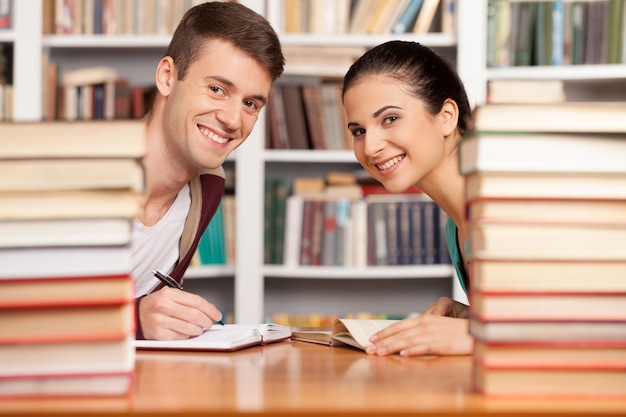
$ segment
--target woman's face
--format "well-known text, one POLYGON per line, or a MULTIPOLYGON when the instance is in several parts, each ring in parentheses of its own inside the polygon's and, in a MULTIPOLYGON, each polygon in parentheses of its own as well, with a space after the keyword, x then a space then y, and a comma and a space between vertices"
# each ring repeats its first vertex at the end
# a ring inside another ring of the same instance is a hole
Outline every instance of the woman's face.
POLYGON ((349 127, 354 139, 354 154, 363 167, 388 190, 392 192, 401 192, 412 186, 416 185, 438 166, 444 157, 444 135, 442 130, 440 114, 433 116, 427 112, 424 102, 410 94, 400 81, 387 76, 373 75, 361 79, 344 92, 344 103, 349 127))

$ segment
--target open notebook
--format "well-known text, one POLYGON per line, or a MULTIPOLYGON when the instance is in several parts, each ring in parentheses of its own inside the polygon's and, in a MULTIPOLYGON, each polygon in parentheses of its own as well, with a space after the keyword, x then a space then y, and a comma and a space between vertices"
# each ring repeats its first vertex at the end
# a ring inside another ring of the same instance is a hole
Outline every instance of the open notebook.
POLYGON ((213 351, 233 351, 252 346, 276 342, 289 339, 291 336, 291 331, 289 327, 280 325, 273 323, 266 323, 264 324, 236 324, 214 325, 202 334, 198 336, 181 340, 135 340, 135 347, 139 349, 168 350, 190 350, 213 351))

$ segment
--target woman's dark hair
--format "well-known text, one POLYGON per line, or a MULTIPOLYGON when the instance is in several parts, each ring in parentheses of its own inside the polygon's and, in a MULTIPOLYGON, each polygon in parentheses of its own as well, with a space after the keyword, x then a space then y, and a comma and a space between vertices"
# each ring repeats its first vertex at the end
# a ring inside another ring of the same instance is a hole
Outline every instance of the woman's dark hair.
POLYGON ((352 86, 364 77, 372 75, 382 75, 396 79, 405 86, 410 94, 424 102, 428 111, 433 115, 438 113, 447 99, 455 100, 459 109, 459 116, 457 126, 461 134, 466 133, 471 115, 471 110, 465 89, 457 73, 451 64, 431 49, 416 42, 394 40, 379 45, 369 50, 364 54, 350 67, 343 80, 343 95, 352 86))
POLYGON ((208 40, 219 39, 230 43, 250 56, 269 71, 273 82, 283 73, 285 61, 279 40, 277 35, 267 20, 261 15, 241 4, 233 2, 211 1, 190 8, 185 14, 178 25, 164 56, 172 57, 177 67, 179 79, 183 79, 188 68, 197 57, 208 40))

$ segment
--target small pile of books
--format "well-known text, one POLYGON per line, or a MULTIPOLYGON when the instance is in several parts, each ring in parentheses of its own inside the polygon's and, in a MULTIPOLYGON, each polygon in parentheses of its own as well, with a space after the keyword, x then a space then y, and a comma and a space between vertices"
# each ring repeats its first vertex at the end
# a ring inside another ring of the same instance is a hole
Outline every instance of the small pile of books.
POLYGON ((141 161, 145 148, 144 124, 140 121, 88 122, 0 123, 0 266, 0 397, 49 396, 122 396, 130 392, 134 365, 134 285, 131 275, 130 229, 139 208, 139 196, 144 188, 144 172, 141 161))
POLYGON ((470 245, 470 333, 475 339, 473 381, 476 391, 492 396, 593 397, 625 397, 626 393, 626 120, 626 102, 565 102, 561 103, 488 104, 475 108, 472 130, 462 139, 459 149, 460 169, 466 180, 466 198, 470 245))

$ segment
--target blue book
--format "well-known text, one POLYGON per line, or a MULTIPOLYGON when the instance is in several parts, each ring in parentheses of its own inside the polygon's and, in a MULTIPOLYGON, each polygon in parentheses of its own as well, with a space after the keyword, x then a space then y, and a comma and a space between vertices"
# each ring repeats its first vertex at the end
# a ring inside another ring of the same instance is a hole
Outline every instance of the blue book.
POLYGON ((564 5, 562 0, 554 0, 552 3, 552 11, 551 15, 552 23, 551 27, 552 31, 551 42, 552 42, 551 49, 551 65, 558 66, 563 65, 564 59, 564 5))
POLYGON ((201 262, 202 265, 225 265, 226 263, 224 235, 223 222, 223 202, 220 203, 213 217, 209 223, 200 240, 198 248, 201 262))
POLYGON ((412 26, 415 21, 424 0, 410 0, 410 1, 406 8, 400 15, 397 21, 392 28, 392 33, 399 34, 406 33, 412 26))

